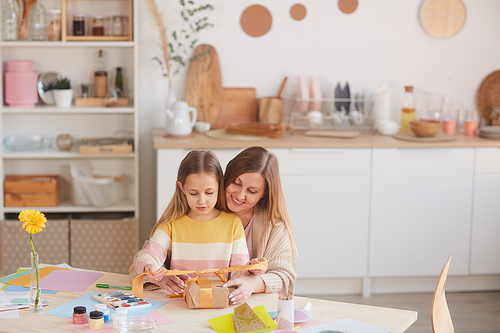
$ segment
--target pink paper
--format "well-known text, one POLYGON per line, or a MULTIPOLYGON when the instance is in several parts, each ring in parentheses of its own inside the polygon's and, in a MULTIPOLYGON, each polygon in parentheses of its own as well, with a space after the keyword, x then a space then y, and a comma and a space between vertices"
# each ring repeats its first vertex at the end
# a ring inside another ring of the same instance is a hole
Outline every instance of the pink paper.
MULTIPOLYGON (((97 330, 90 329, 88 323, 84 324, 72 324, 79 329, 84 332, 88 332, 93 333, 97 332, 101 333, 112 332, 117 332, 117 329, 114 329, 112 323, 104 323, 104 328, 97 331, 97 330)), ((73 319, 71 318, 66 318, 68 321, 72 323, 73 319)))
MULTIPOLYGON (((160 311, 156 310, 154 310, 147 314, 146 317, 151 317, 155 319, 156 321, 156 326, 161 325, 175 323, 175 321, 161 313, 160 311)), ((132 314, 132 312, 129 313, 132 314)))
POLYGON ((92 272, 79 271, 65 270, 54 270, 41 280, 40 283, 41 289, 62 291, 77 292, 83 292, 89 287, 98 279, 103 275, 102 273, 92 272))

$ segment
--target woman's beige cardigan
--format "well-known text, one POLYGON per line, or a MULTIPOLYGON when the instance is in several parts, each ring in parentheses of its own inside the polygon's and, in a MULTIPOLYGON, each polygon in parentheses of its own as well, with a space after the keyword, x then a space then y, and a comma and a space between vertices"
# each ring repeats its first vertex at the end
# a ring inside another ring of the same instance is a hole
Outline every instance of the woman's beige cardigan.
MULTIPOLYGON (((295 286, 296 274, 294 270, 292 262, 293 260, 291 242, 285 224, 280 221, 275 227, 267 220, 264 212, 260 206, 255 206, 252 235, 253 239, 253 254, 250 255, 251 258, 266 258, 268 262, 268 267, 266 273, 260 276, 265 283, 266 287, 265 293, 276 293, 282 290, 293 292, 295 286)), ((136 269, 138 260, 139 251, 135 256, 132 264, 129 270, 131 280, 138 274, 136 269)), ((154 290, 160 288, 152 283, 145 283, 144 290, 154 290)), ((145 242, 145 247, 148 241, 145 242)))

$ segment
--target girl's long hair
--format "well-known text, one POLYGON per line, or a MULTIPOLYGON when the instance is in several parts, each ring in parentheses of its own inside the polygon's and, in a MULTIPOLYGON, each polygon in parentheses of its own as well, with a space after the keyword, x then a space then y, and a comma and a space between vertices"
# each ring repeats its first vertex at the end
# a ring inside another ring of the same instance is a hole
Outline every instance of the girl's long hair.
MULTIPOLYGON (((177 181, 179 182, 184 186, 187 177, 192 174, 206 173, 211 175, 218 181, 218 190, 216 208, 220 210, 227 210, 225 195, 223 184, 223 171, 217 158, 213 152, 209 151, 194 151, 189 152, 180 164, 177 177, 177 181)), ((171 201, 163 213, 161 217, 152 230, 149 237, 151 238, 156 230, 162 225, 170 222, 188 213, 190 208, 187 202, 186 196, 179 187, 176 181, 174 194, 171 201)))
POLYGON ((231 184, 241 175, 247 173, 259 173, 264 177, 266 184, 265 194, 258 203, 263 209, 269 222, 274 226, 278 223, 284 223, 288 233, 292 249, 292 253, 295 264, 297 260, 297 250, 294 243, 291 224, 283 193, 280 179, 278 161, 275 155, 262 147, 253 146, 242 151, 227 164, 224 176, 224 191, 231 184))

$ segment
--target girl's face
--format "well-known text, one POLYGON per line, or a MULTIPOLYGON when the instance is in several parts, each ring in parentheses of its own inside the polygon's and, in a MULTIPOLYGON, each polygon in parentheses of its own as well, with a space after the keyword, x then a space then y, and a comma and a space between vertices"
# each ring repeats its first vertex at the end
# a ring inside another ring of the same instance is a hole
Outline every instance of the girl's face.
POLYGON ((186 196, 190 210, 187 215, 194 220, 205 221, 215 218, 219 213, 218 209, 213 209, 217 202, 219 183, 213 175, 206 173, 202 173, 198 174, 192 174, 188 175, 183 186, 180 182, 176 183, 186 196))
POLYGON ((225 193, 227 206, 229 210, 238 215, 243 215, 255 206, 264 195, 266 190, 266 182, 263 176, 259 173, 245 173, 236 178, 236 180, 226 188, 225 193))

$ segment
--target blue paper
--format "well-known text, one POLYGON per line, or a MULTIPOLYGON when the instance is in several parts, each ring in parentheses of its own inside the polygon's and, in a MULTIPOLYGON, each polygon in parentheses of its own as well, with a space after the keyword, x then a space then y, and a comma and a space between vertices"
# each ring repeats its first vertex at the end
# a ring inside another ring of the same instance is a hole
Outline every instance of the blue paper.
MULTIPOLYGON (((10 291, 29 291, 29 289, 30 288, 21 286, 13 285, 9 285, 8 287, 3 290, 10 291)), ((58 292, 59 291, 47 290, 43 290, 43 289, 41 290, 42 294, 57 294, 58 292)))
MULTIPOLYGON (((87 313, 94 310, 95 304, 103 304, 92 298, 92 296, 99 293, 92 292, 72 301, 66 303, 50 311, 45 314, 71 318, 73 317, 73 310, 75 306, 85 306, 87 310, 87 313)), ((129 315, 145 316, 150 312, 168 303, 166 302, 151 300, 146 300, 152 305, 149 307, 145 307, 134 309, 129 308, 129 315)), ((109 318, 114 314, 115 310, 110 307, 107 308, 110 310, 109 318)))

